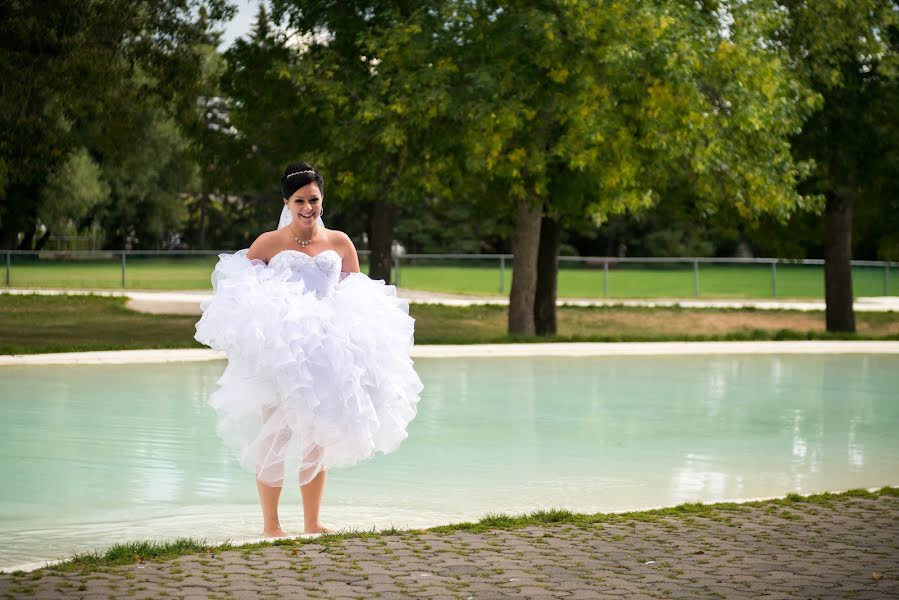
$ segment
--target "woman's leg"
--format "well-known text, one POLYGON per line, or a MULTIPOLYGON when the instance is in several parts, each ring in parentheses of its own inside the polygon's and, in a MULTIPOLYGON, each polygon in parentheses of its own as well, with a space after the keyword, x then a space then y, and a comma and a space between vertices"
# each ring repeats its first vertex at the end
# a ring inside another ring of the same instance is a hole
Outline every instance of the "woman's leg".
MULTIPOLYGON (((270 431, 266 437, 265 442, 259 448, 259 455, 257 459, 257 473, 256 484, 263 516, 264 526, 263 532, 266 537, 282 537, 286 535, 280 525, 278 513, 278 505, 283 483, 283 456, 280 455, 287 440, 289 432, 281 430, 279 431, 270 431), (269 485, 265 481, 277 484, 269 485)), ((275 408, 264 408, 263 413, 264 427, 271 426, 269 420, 275 412, 275 408)))
POLYGON ((303 504, 304 520, 304 533, 333 533, 330 529, 323 527, 319 520, 326 479, 326 471, 320 467, 323 455, 321 446, 314 445, 309 453, 305 456, 304 465, 300 473, 300 481, 307 480, 311 474, 318 470, 317 474, 305 484, 300 486, 303 504))
POLYGON ((308 483, 300 487, 303 504, 304 520, 304 533, 331 533, 332 531, 322 526, 319 519, 326 478, 326 471, 322 470, 308 483))
POLYGON ((281 528, 279 521, 278 510, 278 503, 282 487, 270 486, 256 479, 256 483, 262 509, 264 522, 264 535, 267 537, 282 537, 286 535, 281 528))

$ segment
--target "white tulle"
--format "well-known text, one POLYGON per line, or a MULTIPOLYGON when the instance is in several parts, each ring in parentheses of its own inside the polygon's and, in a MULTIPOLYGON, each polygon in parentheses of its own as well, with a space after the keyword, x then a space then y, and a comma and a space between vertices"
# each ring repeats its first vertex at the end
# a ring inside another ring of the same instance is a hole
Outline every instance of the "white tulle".
POLYGON ((282 486, 286 477, 297 475, 302 486, 324 469, 351 466, 376 454, 394 452, 407 436, 406 427, 415 416, 422 385, 409 356, 413 345, 414 319, 408 315, 408 304, 396 296, 396 288, 360 273, 341 274, 341 257, 331 249, 313 257, 291 249, 278 254, 268 262, 246 259, 247 249, 221 256, 212 276, 214 294, 202 304, 203 315, 196 325, 196 340, 227 354, 228 364, 208 402, 217 412, 218 435, 237 451, 241 466, 269 485, 282 486))

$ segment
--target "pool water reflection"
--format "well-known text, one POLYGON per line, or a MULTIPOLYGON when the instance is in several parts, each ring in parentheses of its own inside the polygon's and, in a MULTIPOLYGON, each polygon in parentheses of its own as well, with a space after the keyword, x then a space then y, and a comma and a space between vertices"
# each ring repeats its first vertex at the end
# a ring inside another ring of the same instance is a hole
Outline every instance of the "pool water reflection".
MULTIPOLYGON (((352 468, 329 472, 322 521, 336 528, 414 527, 476 519, 489 512, 517 513, 555 507, 584 512, 629 510, 692 501, 707 502, 896 484, 899 476, 899 357, 872 355, 767 356, 417 359, 416 366, 425 385, 419 412, 401 449, 352 468)), ((5 367, 0 370, 0 418, 4 440, 0 456, 0 567, 63 557, 130 539, 205 538, 211 542, 255 538, 261 525, 252 475, 239 470, 232 455, 216 437, 213 411, 205 403, 225 365, 221 362, 144 365, 5 367)), ((299 491, 293 486, 282 493, 282 523, 288 532, 300 532, 299 491)))

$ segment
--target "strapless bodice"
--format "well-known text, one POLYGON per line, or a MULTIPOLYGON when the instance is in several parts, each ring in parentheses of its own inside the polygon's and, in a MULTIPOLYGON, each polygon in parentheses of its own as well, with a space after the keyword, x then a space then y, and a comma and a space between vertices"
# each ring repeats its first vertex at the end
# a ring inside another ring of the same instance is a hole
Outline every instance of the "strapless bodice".
POLYGON ((328 249, 313 256, 297 250, 284 250, 278 253, 269 260, 268 267, 277 271, 282 276, 286 275, 286 281, 302 281, 308 290, 313 291, 320 297, 327 295, 332 291, 340 279, 342 260, 339 254, 334 250, 328 249))

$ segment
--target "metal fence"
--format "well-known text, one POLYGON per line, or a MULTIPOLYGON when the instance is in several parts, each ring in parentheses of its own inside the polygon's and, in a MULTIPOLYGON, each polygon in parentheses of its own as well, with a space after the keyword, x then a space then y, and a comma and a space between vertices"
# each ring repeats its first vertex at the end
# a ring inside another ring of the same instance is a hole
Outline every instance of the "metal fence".
MULTIPOLYGON (((700 265, 748 265, 765 266, 770 269, 770 288, 772 297, 778 297, 778 265, 787 266, 824 266, 824 259, 739 258, 697 257, 605 257, 559 256, 559 268, 563 269, 568 264, 602 269, 603 295, 607 297, 610 293, 610 270, 626 265, 685 265, 692 271, 693 295, 700 296, 700 265)), ((511 265, 513 254, 405 254, 401 256, 394 256, 395 278, 398 286, 401 280, 401 262, 412 263, 421 260, 432 261, 440 259, 478 261, 494 259, 498 264, 498 293, 505 293, 506 267, 511 265)), ((889 296, 891 269, 899 266, 898 262, 853 260, 850 266, 882 269, 882 295, 889 296)))
MULTIPOLYGON (((770 272, 770 297, 778 297, 778 267, 822 266, 825 261, 818 259, 741 258, 679 257, 600 257, 560 256, 559 261, 560 272, 579 269, 602 273, 601 295, 608 297, 612 291, 610 287, 611 272, 639 269, 645 271, 676 270, 692 272, 692 295, 699 296, 702 290, 701 272, 703 268, 714 265, 763 267, 770 272)), ((119 287, 127 288, 129 264, 155 258, 188 260, 193 259, 210 259, 222 253, 232 253, 232 250, 176 251, 125 250, 121 251, 2 251, 5 255, 5 285, 11 286, 13 273, 20 268, 25 270, 42 265, 54 265, 60 267, 75 264, 81 265, 114 262, 119 271, 119 287)), ((507 278, 511 274, 512 254, 453 254, 393 254, 393 283, 399 286, 403 283, 404 271, 423 266, 442 266, 471 267, 489 265, 489 269, 496 269, 495 291, 501 295, 507 292, 507 278)), ((892 277, 896 276, 897 262, 881 261, 851 261, 852 267, 880 271, 882 284, 880 292, 885 296, 890 294, 892 277)), ((359 253, 361 263, 365 263, 369 252, 362 249, 359 253)))

